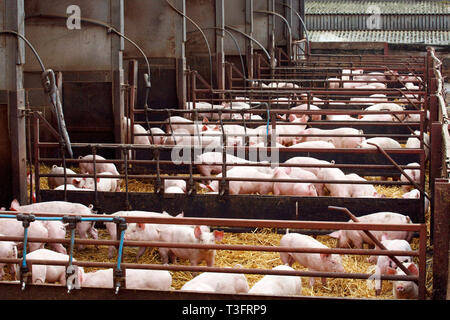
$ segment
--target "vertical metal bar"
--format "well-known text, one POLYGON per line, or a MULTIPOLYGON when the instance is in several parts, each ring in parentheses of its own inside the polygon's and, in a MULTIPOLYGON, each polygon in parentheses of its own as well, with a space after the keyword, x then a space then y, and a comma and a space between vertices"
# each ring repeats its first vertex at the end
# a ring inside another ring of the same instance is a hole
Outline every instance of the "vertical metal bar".
MULTIPOLYGON (((186 61, 185 44, 187 40, 186 31, 186 17, 176 14, 174 15, 175 19, 175 26, 176 30, 175 35, 175 46, 176 64, 177 94, 179 106, 180 109, 184 109, 186 105, 186 82, 184 76, 186 68, 186 61)), ((177 9, 186 14, 186 4, 185 0, 175 0, 174 4, 177 9)))
MULTIPOLYGON (((245 0, 245 33, 250 36, 252 37, 254 36, 253 31, 254 24, 253 17, 253 0, 245 0)), ((246 37, 245 42, 246 40, 246 47, 247 69, 247 73, 249 77, 250 78, 254 78, 253 61, 253 41, 252 41, 246 37)))
MULTIPOLYGON (((25 106, 25 92, 23 86, 23 67, 25 63, 25 52, 24 41, 16 37, 6 37, 5 41, 6 45, 5 51, 7 60, 6 63, 7 68, 6 73, 7 75, 5 84, 1 84, 1 88, 9 91, 8 102, 10 147, 11 156, 11 181, 10 181, 12 197, 18 199, 20 203, 26 203, 27 197, 26 147, 26 129, 25 116, 23 111, 25 106)), ((3 23, 3 28, 15 31, 23 35, 24 33, 24 4, 23 0, 5 0, 3 7, 6 12, 3 23)))
POLYGON ((225 89, 225 77, 224 64, 225 60, 224 43, 225 14, 224 0, 215 0, 215 18, 216 16, 215 22, 216 28, 220 28, 215 30, 216 34, 216 45, 217 67, 217 89, 225 89))
POLYGON ((36 202, 40 202, 41 197, 40 196, 40 167, 39 160, 40 156, 39 141, 39 120, 38 116, 34 113, 33 114, 33 121, 34 137, 33 141, 34 147, 34 170, 35 186, 36 202))
POLYGON ((435 194, 434 201, 434 211, 432 211, 435 221, 434 226, 431 230, 431 233, 434 234, 434 239, 440 239, 433 244, 433 300, 443 300, 448 299, 449 291, 448 293, 449 275, 449 261, 450 209, 450 185, 446 179, 436 179, 434 190, 435 194))
POLYGON ((420 225, 419 238, 419 294, 418 298, 421 300, 425 300, 426 288, 426 255, 427 239, 426 235, 427 235, 426 225, 427 224, 423 223, 420 225))
MULTIPOLYGON (((429 180, 429 184, 430 192, 432 199, 430 202, 430 209, 432 213, 435 212, 435 204, 440 200, 437 196, 435 188, 435 180, 441 176, 442 158, 442 124, 438 122, 431 123, 430 140, 430 159, 429 180)), ((435 215, 431 213, 430 220, 430 227, 433 231, 435 220, 435 215)), ((430 237, 431 237, 430 241, 434 244, 434 233, 431 233, 430 237)))
POLYGON ((128 161, 129 151, 128 147, 125 147, 123 150, 124 154, 124 158, 125 186, 125 202, 126 210, 130 210, 129 194, 129 190, 128 171, 128 161))

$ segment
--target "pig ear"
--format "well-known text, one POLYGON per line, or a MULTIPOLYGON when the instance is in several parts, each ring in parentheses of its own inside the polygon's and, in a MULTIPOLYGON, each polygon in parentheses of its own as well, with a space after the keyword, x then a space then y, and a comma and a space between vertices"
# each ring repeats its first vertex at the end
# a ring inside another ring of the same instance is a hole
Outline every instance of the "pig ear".
POLYGON ((14 199, 11 203, 10 210, 14 211, 18 211, 20 207, 20 205, 17 199, 14 199))
POLYGON ((224 235, 224 231, 214 230, 213 233, 216 241, 220 242, 223 239, 224 235))
POLYGON ((200 239, 202 232, 200 228, 200 226, 196 226, 194 229, 194 234, 197 239, 200 239))
POLYGON ((145 224, 143 223, 136 223, 137 229, 141 231, 145 230, 145 224))
POLYGON ((207 131, 208 129, 207 125, 203 125, 202 130, 203 131, 207 131))
POLYGON ((200 183, 199 186, 203 189, 207 189, 207 186, 204 184, 200 183))
POLYGON ((183 218, 184 216, 184 212, 183 211, 177 215, 176 214, 176 218, 183 218))
POLYGON ((209 122, 208 118, 204 117, 203 118, 203 123, 209 123, 209 122))
POLYGON ((386 273, 389 275, 396 275, 396 269, 391 267, 388 267, 386 273))
POLYGON ((100 178, 98 176, 96 180, 97 180, 97 184, 98 183, 100 182, 100 178))
POLYGON ((419 271, 417 267, 414 263, 412 263, 408 266, 408 270, 414 275, 418 275, 419 273, 419 271))
POLYGON ((209 185, 206 186, 207 188, 208 189, 212 192, 214 192, 214 189, 209 185))
POLYGON ((80 183, 82 179, 80 178, 73 178, 72 181, 73 184, 79 184, 80 183))
POLYGON ((321 253, 320 256, 321 259, 324 260, 325 260, 331 257, 331 254, 330 253, 326 254, 327 253, 321 253))
POLYGON ((290 114, 289 116, 289 120, 290 122, 294 122, 297 118, 298 117, 294 114, 290 114))
POLYGON ((327 235, 330 237, 338 239, 341 237, 341 231, 339 230, 340 231, 336 231, 329 234, 327 235))

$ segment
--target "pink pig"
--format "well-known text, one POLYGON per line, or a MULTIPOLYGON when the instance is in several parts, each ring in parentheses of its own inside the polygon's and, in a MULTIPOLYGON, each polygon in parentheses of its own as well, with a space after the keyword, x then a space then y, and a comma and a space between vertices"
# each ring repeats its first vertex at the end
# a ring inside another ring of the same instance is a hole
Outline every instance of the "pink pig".
MULTIPOLYGON (((172 277, 169 271, 165 270, 155 270, 133 269, 127 268, 125 272, 125 283, 127 289, 137 289, 160 290, 170 290, 172 282, 172 277)), ((114 285, 113 280, 113 268, 86 273, 83 273, 82 279, 83 281, 81 285, 83 287, 108 288, 113 288, 114 285)))
MULTIPOLYGON (((398 280, 394 281, 393 288, 393 294, 396 299, 418 299, 418 286, 415 282, 411 281, 406 281, 398 280)), ((413 263, 408 263, 404 265, 411 273, 413 275, 418 276, 419 272, 417 265, 413 263)), ((389 268, 387 273, 393 275, 406 275, 399 267, 395 268, 389 268)))
POLYGON ((244 274, 236 273, 226 273, 208 272, 204 272, 199 275, 195 277, 190 281, 186 282, 180 290, 185 291, 213 292, 217 293, 232 294, 247 293, 249 290, 248 282, 244 274))
MULTIPOLYGON (((275 275, 265 275, 262 279, 255 283, 249 291, 248 294, 261 294, 278 296, 285 295, 301 295, 302 291, 302 285, 301 278, 297 276, 275 275)), ((294 269, 289 266, 285 265, 280 265, 273 268, 272 270, 295 271, 294 269)))
MULTIPOLYGON (((352 186, 349 184, 341 184, 330 182, 324 182, 324 186, 327 188, 330 193, 330 196, 337 197, 352 197, 352 186)), ((338 168, 323 168, 319 170, 317 177, 318 180, 341 180, 343 181, 348 180, 343 171, 338 168)))
MULTIPOLYGON (((283 263, 292 266, 295 260, 301 265, 307 267, 309 271, 328 272, 345 272, 340 255, 336 254, 314 253, 284 252, 280 252, 280 257, 283 263)), ((280 246, 294 248, 298 247, 303 248, 328 248, 328 247, 312 237, 306 235, 295 233, 288 233, 281 238, 280 242, 280 246)), ((312 276, 310 279, 310 285, 313 286, 315 280, 312 276)), ((322 278, 322 284, 326 286, 326 278, 322 278)))
MULTIPOLYGON (((217 241, 222 241, 225 232, 216 230, 212 232, 209 232, 199 226, 194 227, 179 225, 171 225, 160 228, 160 241, 171 243, 188 243, 213 244, 217 241)), ((176 248, 158 248, 164 265, 169 262, 169 258, 175 262, 177 257, 189 260, 191 265, 195 266, 199 263, 204 260, 209 267, 214 266, 215 255, 216 251, 213 249, 198 249, 176 248)))
MULTIPOLYGON (((58 213, 66 215, 88 215, 93 214, 92 206, 87 207, 81 204, 62 201, 53 201, 34 203, 35 204, 20 206, 17 200, 13 200, 11 204, 11 210, 13 210, 28 213, 32 212, 49 213, 58 213)), ((76 229, 81 239, 87 239, 89 233, 94 239, 98 239, 98 233, 94 226, 95 222, 87 221, 83 221, 76 224, 76 229)), ((84 245, 79 244, 79 249, 83 249, 84 245)))
MULTIPOLYGON (((87 155, 83 157, 80 156, 79 159, 90 161, 91 162, 80 162, 79 164, 81 173, 84 174, 93 174, 94 172, 94 166, 92 160, 93 162, 94 156, 92 155, 87 155)), ((120 175, 120 174, 117 170, 116 166, 112 163, 96 163, 96 173, 109 172, 114 175, 120 175)), ((98 160, 106 160, 106 159, 96 154, 95 159, 98 160)))
MULTIPOLYGON (((15 242, 11 241, 0 241, 0 258, 8 258, 17 259, 17 246, 15 242)), ((17 279, 16 278, 17 270, 16 271, 17 265, 15 264, 8 264, 9 266, 9 270, 13 280, 17 279)), ((4 275, 4 271, 3 269, 6 263, 0 263, 0 280, 2 279, 4 275)), ((5 236, 4 234, 0 234, 0 236, 5 236)))
MULTIPOLYGON (((316 189, 312 183, 301 183, 295 182, 297 183, 281 182, 274 182, 273 187, 273 195, 281 195, 304 196, 317 196, 317 192, 316 189)), ((297 170, 293 170, 290 168, 275 168, 273 179, 294 179, 309 178, 306 173, 311 173, 306 171, 303 177, 301 174, 299 177, 293 177, 287 174, 286 171, 290 173, 293 171, 299 171, 297 170)))
MULTIPOLYGON (((363 248, 363 243, 367 243, 371 245, 375 245, 371 239, 362 231, 356 230, 340 230, 329 234, 329 236, 338 239, 338 248, 344 248, 352 246, 356 248, 363 248)), ((358 217, 358 220, 362 223, 407 224, 412 224, 411 219, 407 216, 398 213, 388 212, 378 212, 376 213, 370 214, 358 217)), ((388 240, 403 239, 409 242, 413 236, 413 232, 403 231, 370 231, 381 242, 383 236, 388 240)), ((352 220, 347 221, 352 223, 352 220)))
MULTIPOLYGON (((58 282, 62 285, 66 285, 66 266, 62 265, 42 265, 32 264, 32 284, 43 283, 54 283, 58 282)), ((51 250, 45 249, 40 249, 26 255, 27 260, 45 260, 64 261, 69 262, 69 255, 60 253, 51 250)), ((79 269, 77 274, 80 285, 82 281, 83 268, 77 266, 75 267, 79 269)), ((72 261, 77 261, 74 257, 72 261)))
MULTIPOLYGON (((420 169, 404 169, 405 174, 409 176, 415 183, 420 184, 420 169)), ((411 191, 415 187, 412 185, 402 185, 402 190, 405 192, 411 191)), ((406 176, 402 174, 400 178, 400 181, 410 183, 406 176)), ((416 166, 420 167, 420 164, 415 162, 416 163, 409 163, 408 166, 416 166)))

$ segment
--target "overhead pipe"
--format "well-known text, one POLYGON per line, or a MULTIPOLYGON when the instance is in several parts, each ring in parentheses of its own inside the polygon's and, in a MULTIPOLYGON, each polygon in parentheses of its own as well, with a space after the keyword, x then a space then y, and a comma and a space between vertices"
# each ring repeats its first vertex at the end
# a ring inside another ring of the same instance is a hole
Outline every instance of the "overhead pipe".
POLYGON ((59 142, 63 150, 66 148, 70 157, 73 158, 73 153, 70 140, 65 123, 61 100, 60 98, 59 91, 56 85, 55 76, 53 70, 49 69, 46 69, 39 55, 31 43, 24 36, 19 33, 15 31, 9 30, 1 30, 0 34, 4 34, 13 35, 23 40, 30 48, 37 59, 40 66, 42 70, 41 80, 44 90, 49 96, 50 100, 52 104, 55 109, 55 113, 57 117, 57 121, 59 133, 59 142))
POLYGON ((305 33, 305 38, 307 43, 308 51, 310 47, 309 44, 309 38, 308 31, 306 27, 306 25, 303 19, 298 11, 293 8, 289 5, 285 3, 278 3, 280 4, 287 7, 293 11, 296 14, 300 21, 303 27, 303 29, 305 33))
POLYGON ((175 7, 167 0, 165 0, 168 5, 176 12, 180 15, 187 19, 190 22, 197 28, 202 35, 205 41, 205 43, 207 47, 209 56, 210 72, 210 87, 213 88, 213 74, 212 59, 212 55, 210 46, 206 36, 203 31, 195 21, 190 18, 184 13, 179 10, 175 7))
MULTIPOLYGON (((255 10, 252 12, 257 13, 269 14, 274 15, 282 19, 285 23, 288 29, 289 37, 289 43, 292 43, 292 31, 288 21, 287 20, 284 16, 278 13, 272 11, 264 10, 255 10)), ((290 58, 292 61, 292 54, 290 54, 290 58)), ((289 50, 290 52, 290 49, 289 50)))

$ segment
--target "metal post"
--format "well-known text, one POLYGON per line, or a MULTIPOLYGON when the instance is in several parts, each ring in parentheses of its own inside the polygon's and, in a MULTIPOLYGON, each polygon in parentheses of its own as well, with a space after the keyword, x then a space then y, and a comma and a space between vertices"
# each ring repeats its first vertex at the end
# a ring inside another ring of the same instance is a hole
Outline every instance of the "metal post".
POLYGON ((224 11, 225 13, 224 4, 224 0, 215 0, 216 20, 216 27, 221 29, 215 29, 216 35, 216 48, 217 70, 217 89, 225 89, 225 66, 224 37, 225 18, 224 11))
MULTIPOLYGON (((253 37, 253 0, 245 0, 245 33, 250 36, 253 37)), ((246 47, 247 69, 247 74, 249 78, 254 78, 253 69, 253 43, 250 39, 246 38, 246 47)))
MULTIPOLYGON (((187 39, 186 32, 186 17, 176 14, 175 19, 176 30, 177 30, 175 37, 175 44, 176 66, 176 71, 177 93, 179 108, 181 109, 185 109, 186 103, 186 81, 184 76, 186 68, 186 63, 185 44, 187 39)), ((186 5, 185 0, 177 0, 173 2, 175 7, 186 15, 186 5)))
MULTIPOLYGON (((25 105, 25 92, 23 86, 23 66, 25 63, 25 53, 24 42, 16 37, 7 36, 5 39, 6 47, 6 70, 3 71, 7 74, 5 83, 0 85, 0 89, 4 89, 8 91, 9 134, 10 140, 11 170, 11 193, 12 197, 18 199, 20 203, 27 203, 26 160, 26 124, 24 111, 25 105)), ((23 0, 5 0, 3 7, 5 11, 3 28, 24 34, 24 4, 23 0)))
POLYGON ((440 239, 434 243, 433 248, 433 300, 444 300, 449 298, 448 286, 449 282, 449 260, 450 208, 450 185, 446 179, 437 179, 435 183, 434 211, 433 212, 435 223, 431 231, 434 235, 434 239, 440 239))

